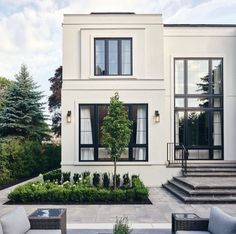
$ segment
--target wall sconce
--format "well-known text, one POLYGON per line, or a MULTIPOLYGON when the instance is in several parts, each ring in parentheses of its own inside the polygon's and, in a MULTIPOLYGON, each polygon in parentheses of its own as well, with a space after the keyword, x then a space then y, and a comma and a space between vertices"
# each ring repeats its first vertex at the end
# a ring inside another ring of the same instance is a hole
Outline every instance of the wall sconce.
POLYGON ((68 111, 67 113, 66 120, 67 118, 67 123, 71 123, 71 111, 68 111))
POLYGON ((159 111, 156 110, 155 113, 155 117, 154 115, 155 119, 155 123, 159 123, 160 121, 160 116, 159 111))

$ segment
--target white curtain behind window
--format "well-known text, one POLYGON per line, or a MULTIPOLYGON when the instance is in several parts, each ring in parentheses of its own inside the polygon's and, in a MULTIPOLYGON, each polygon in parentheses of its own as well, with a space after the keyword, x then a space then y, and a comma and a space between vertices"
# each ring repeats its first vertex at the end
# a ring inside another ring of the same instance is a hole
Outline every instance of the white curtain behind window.
MULTIPOLYGON (((145 106, 139 106, 137 109, 137 123, 136 140, 136 144, 146 144, 146 110, 145 106)), ((135 160, 145 160, 146 158, 146 148, 134 148, 133 151, 135 160)))
POLYGON ((221 116, 220 112, 214 112, 213 117, 213 139, 214 145, 221 145, 221 116))
MULTIPOLYGON (((90 109, 88 106, 85 106, 81 107, 81 144, 93 144, 92 131, 91 116, 90 109)), ((94 149, 92 148, 81 148, 81 160, 94 160, 94 149)))

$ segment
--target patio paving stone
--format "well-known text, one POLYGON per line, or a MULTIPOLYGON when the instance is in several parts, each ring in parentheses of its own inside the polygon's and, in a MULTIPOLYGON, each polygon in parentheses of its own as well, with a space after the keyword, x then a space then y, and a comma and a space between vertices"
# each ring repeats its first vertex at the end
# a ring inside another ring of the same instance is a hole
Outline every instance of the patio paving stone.
MULTIPOLYGON (((131 223, 171 223, 171 213, 182 212, 187 213, 185 212, 195 213, 202 217, 208 217, 210 209, 213 205, 210 204, 199 205, 197 204, 184 204, 179 200, 162 188, 150 188, 150 199, 153 204, 143 205, 38 205, 40 204, 32 205, 22 205, 25 207, 27 214, 29 214, 38 208, 62 207, 67 209, 67 219, 69 224, 78 223, 114 223, 117 216, 118 217, 128 217, 131 223)), ((14 188, 9 188, 0 191, 0 216, 15 208, 15 207, 20 205, 3 205, 7 200, 7 194, 14 188)), ((236 204, 223 204, 218 205, 214 205, 219 207, 228 213, 236 217, 236 204)))

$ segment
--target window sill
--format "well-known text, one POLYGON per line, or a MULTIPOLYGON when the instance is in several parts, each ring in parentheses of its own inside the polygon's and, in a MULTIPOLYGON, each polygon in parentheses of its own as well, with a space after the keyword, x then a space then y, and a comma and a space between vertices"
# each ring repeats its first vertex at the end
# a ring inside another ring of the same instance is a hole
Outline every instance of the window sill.
POLYGON ((125 76, 90 76, 89 79, 98 80, 125 80, 123 79, 128 80, 135 80, 138 78, 134 76, 127 76, 123 75, 125 76))
MULTIPOLYGON (((115 164, 112 162, 96 161, 89 161, 85 162, 79 161, 81 162, 74 162, 74 166, 112 166, 115 164)), ((117 162, 117 165, 120 166, 143 166, 141 165, 146 166, 151 164, 147 161, 142 161, 130 162, 126 161, 128 162, 117 162)))
MULTIPOLYGON (((112 166, 113 168, 114 163, 112 162, 108 162, 94 161, 80 162, 76 161, 72 162, 68 161, 65 161, 60 164, 63 166, 112 166)), ((151 162, 147 161, 134 161, 130 162, 126 161, 127 162, 118 162, 117 165, 122 167, 123 166, 156 166, 166 166, 166 162, 164 161, 155 161, 151 162)))

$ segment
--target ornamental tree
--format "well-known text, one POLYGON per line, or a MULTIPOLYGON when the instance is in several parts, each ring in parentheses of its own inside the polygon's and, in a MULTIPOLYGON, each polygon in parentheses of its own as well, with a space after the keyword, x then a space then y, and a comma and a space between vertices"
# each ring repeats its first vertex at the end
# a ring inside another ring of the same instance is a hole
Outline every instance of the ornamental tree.
POLYGON ((42 96, 43 98, 42 92, 37 91, 38 87, 30 75, 26 66, 22 64, 20 71, 16 76, 16 81, 11 84, 7 90, 6 93, 2 108, 0 111, 0 135, 3 137, 15 136, 19 136, 25 138, 31 138, 41 140, 45 137, 48 137, 49 129, 45 121, 45 118, 43 113, 44 109, 43 105, 45 104, 41 102, 42 96))
POLYGON ((52 130, 56 136, 60 136, 61 134, 61 98, 62 78, 62 65, 55 70, 55 72, 54 76, 49 79, 50 83, 51 83, 50 90, 52 93, 49 97, 48 101, 49 111, 53 114, 52 119, 52 130))
POLYGON ((133 122, 128 119, 128 114, 124 107, 123 102, 119 100, 119 95, 116 91, 115 95, 110 98, 110 103, 108 107, 108 112, 103 121, 103 125, 101 129, 102 130, 102 134, 103 144, 108 152, 109 156, 114 163, 114 189, 116 189, 117 162, 121 156, 125 151, 130 141, 131 134, 132 130, 131 129, 132 123, 133 122))

